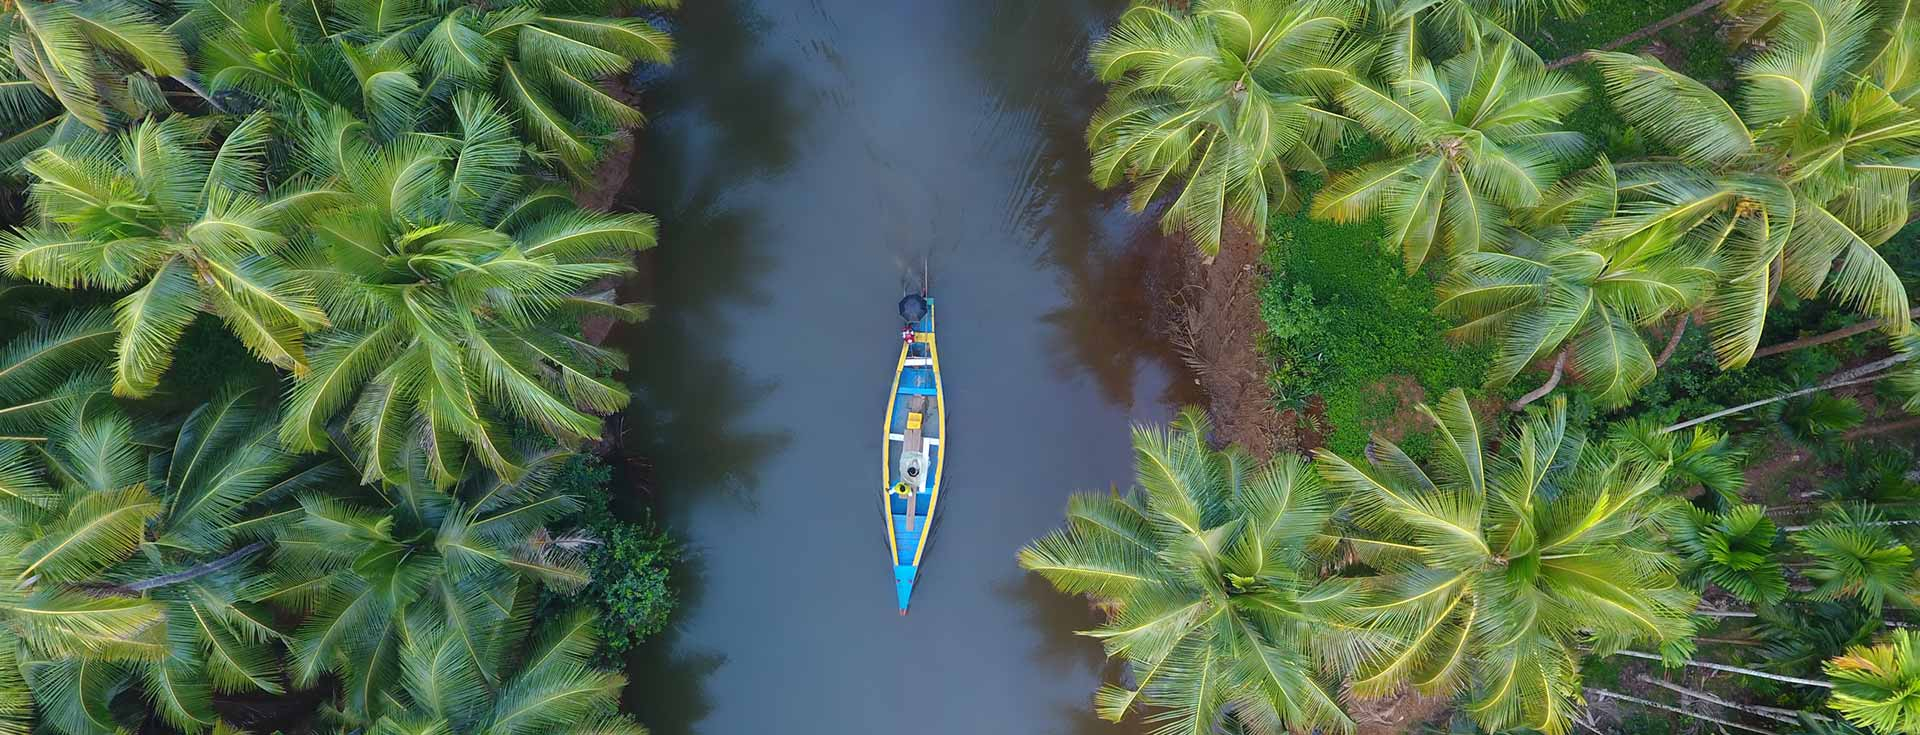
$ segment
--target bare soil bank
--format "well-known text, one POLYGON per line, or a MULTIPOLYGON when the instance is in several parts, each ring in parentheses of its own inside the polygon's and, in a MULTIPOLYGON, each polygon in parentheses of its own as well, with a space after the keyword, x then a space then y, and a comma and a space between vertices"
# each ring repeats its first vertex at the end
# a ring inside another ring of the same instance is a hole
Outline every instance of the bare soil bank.
POLYGON ((1194 246, 1175 236, 1146 242, 1158 250, 1157 270, 1167 275, 1154 283, 1163 292, 1153 315, 1155 328, 1172 344, 1204 391, 1218 442, 1239 444, 1264 460, 1283 450, 1302 451, 1318 443, 1303 441, 1297 417, 1277 409, 1266 379, 1269 370, 1261 353, 1260 337, 1266 331, 1259 314, 1258 292, 1262 279, 1260 260, 1262 245, 1249 231, 1231 232, 1210 264, 1194 246))

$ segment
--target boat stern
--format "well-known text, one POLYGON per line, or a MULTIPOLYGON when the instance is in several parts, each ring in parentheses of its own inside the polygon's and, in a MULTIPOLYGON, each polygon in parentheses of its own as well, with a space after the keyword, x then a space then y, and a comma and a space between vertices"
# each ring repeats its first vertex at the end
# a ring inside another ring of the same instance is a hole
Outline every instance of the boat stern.
POLYGON ((896 565, 894 572, 899 613, 903 615, 907 614, 911 595, 917 571, 917 567, 913 565, 896 565))

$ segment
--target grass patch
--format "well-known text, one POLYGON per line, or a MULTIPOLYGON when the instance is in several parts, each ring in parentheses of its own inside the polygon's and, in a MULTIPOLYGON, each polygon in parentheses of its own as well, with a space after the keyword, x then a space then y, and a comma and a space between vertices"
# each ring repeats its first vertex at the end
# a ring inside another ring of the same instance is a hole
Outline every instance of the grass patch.
POLYGON ((1431 397, 1454 387, 1477 388, 1482 382, 1490 350, 1453 344, 1442 335, 1450 325, 1433 311, 1436 296, 1426 275, 1404 273, 1399 255, 1382 249, 1380 228, 1373 224, 1334 224, 1298 214, 1274 219, 1263 259, 1270 275, 1261 288, 1260 310, 1268 331, 1263 342, 1275 368, 1268 381, 1283 407, 1300 407, 1316 394, 1324 400, 1329 447, 1342 452, 1359 452, 1372 432, 1405 406, 1393 382, 1414 381, 1431 397))

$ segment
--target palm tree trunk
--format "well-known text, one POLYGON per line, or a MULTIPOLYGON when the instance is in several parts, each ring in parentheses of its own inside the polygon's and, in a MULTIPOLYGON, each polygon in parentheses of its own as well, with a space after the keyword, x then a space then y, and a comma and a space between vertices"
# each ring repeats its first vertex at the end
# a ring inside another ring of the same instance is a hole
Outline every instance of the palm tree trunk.
MULTIPOLYGON (((1684 665, 1724 672, 1741 674, 1783 682, 1830 689, 1834 686, 1830 682, 1769 673, 1748 668, 1714 663, 1687 660, 1684 665)), ((1630 650, 1615 651, 1615 654, 1655 661, 1665 661, 1661 656, 1630 650)))
POLYGON ((213 95, 200 85, 194 72, 187 70, 180 75, 170 77, 175 81, 181 84, 201 98, 215 111, 226 115, 229 111, 215 99, 213 95))
POLYGON ((1640 673, 1636 678, 1640 681, 1672 691, 1684 697, 1706 702, 1722 707, 1789 724, 1798 724, 1798 719, 1775 708, 1764 708, 1759 706, 1736 703, 1706 692, 1693 689, 1640 673))
POLYGON ((1545 383, 1509 404, 1508 409, 1516 412, 1532 402, 1550 393, 1557 385, 1563 377, 1565 365, 1568 359, 1568 349, 1563 349, 1558 355, 1555 361, 1549 378, 1545 383))
POLYGON ((1920 428, 1920 417, 1869 426, 1856 428, 1843 433, 1841 438, 1849 440, 1880 434, 1920 428))
POLYGON ((264 549, 268 546, 267 542, 257 541, 242 547, 220 558, 171 574, 139 580, 120 587, 128 593, 137 594, 153 589, 187 581, 231 567, 247 557, 264 549))
MULTIPOLYGON (((1916 524, 1920 524, 1920 519, 1909 519, 1905 520, 1893 520, 1852 523, 1849 527, 1889 527, 1916 524)), ((1783 532, 1797 532, 1811 528, 1813 524, 1780 527, 1783 532)))
MULTIPOLYGON (((1594 50, 1599 51, 1610 51, 1643 40, 1659 33, 1672 26, 1716 8, 1721 4, 1724 0, 1702 0, 1682 11, 1607 43, 1594 50)), ((1550 64, 1548 69, 1555 69, 1568 65, 1585 57, 1590 53, 1584 51, 1560 59, 1550 64)))
POLYGON ((1667 344, 1655 361, 1656 369, 1664 366, 1674 354, 1684 335, 1692 318, 1691 312, 1681 315, 1681 316, 1667 344))
POLYGON ((1777 735, 1771 731, 1735 722, 1632 696, 1590 687, 1583 690, 1590 697, 1607 698, 1628 702, 1679 714, 1708 722, 1764 735, 1777 735))
MULTIPOLYGON (((1878 328, 1884 323, 1884 319, 1874 318, 1825 333, 1775 344, 1757 349, 1750 359, 1755 359, 1836 341, 1878 328)), ((1920 306, 1909 311, 1909 318, 1920 318, 1920 306)))
POLYGON ((1815 386, 1798 390, 1723 410, 1663 428, 1660 433, 1667 433, 1726 416, 1743 412, 1758 407, 1804 395, 1851 385, 1875 381, 1890 375, 1887 369, 1913 358, 1913 353, 1902 353, 1839 373, 1827 381, 1815 386))

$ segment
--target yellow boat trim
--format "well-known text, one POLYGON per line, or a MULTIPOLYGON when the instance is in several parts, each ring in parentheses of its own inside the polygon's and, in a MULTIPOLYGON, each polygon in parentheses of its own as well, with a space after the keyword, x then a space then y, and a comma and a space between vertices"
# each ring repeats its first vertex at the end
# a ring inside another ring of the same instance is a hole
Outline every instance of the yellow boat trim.
POLYGON ((894 484, 891 475, 891 440, 887 438, 891 433, 892 418, 898 402, 896 398, 900 379, 909 346, 903 342, 896 366, 895 376, 887 396, 888 407, 884 419, 882 432, 881 463, 883 477, 881 507, 887 533, 890 553, 889 560, 889 568, 897 565, 899 557, 896 538, 891 511, 891 500, 888 496, 888 490, 894 484))
MULTIPOLYGON (((948 438, 945 426, 945 397, 936 345, 931 334, 927 334, 925 340, 932 363, 931 370, 935 381, 937 420, 939 430, 940 452, 939 460, 934 463, 934 474, 929 479, 930 500, 927 514, 926 529, 920 535, 913 559, 914 567, 920 565, 931 531, 940 498, 940 481, 949 456, 946 443, 948 438)), ((893 533, 889 522, 889 534, 893 533)))

